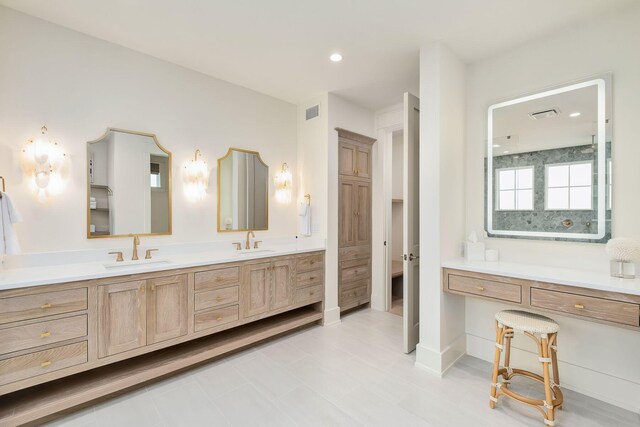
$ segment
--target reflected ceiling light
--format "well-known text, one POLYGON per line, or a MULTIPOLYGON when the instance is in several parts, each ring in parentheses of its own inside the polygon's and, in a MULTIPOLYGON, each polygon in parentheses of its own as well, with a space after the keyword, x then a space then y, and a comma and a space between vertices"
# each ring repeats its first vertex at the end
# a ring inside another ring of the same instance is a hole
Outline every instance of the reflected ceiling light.
POLYGON ((343 58, 341 54, 337 53, 333 53, 332 55, 331 53, 330 60, 333 62, 340 62, 343 58))
POLYGON ((505 150, 504 152, 503 150, 503 154, 508 154, 509 152, 509 150, 505 150))
POLYGON ((502 146, 499 144, 493 144, 493 148, 498 148, 502 146))
POLYGON ((575 112, 568 115, 573 118, 578 117, 582 114, 579 112, 575 112))

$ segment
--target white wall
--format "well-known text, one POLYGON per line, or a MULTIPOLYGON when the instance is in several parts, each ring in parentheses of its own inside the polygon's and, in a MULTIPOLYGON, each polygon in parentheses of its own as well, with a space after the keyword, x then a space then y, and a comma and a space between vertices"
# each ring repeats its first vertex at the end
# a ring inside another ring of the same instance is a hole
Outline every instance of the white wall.
MULTIPOLYGON (((7 178, 7 188, 24 217, 24 222, 18 225, 18 234, 24 253, 73 249, 113 247, 113 239, 86 240, 86 142, 102 135, 108 126, 155 133, 161 144, 173 153, 173 237, 144 237, 145 244, 173 243, 233 238, 216 232, 216 178, 217 158, 222 157, 230 146, 259 151, 270 168, 270 176, 286 161, 293 175, 297 175, 296 107, 288 103, 64 28, 0 6, 0 174, 7 178), (43 124, 47 124, 51 136, 57 138, 70 157, 70 173, 64 193, 44 206, 38 203, 20 169, 19 152, 27 140, 34 137, 43 124), (212 171, 207 198, 198 204, 189 203, 182 190, 182 168, 192 158, 196 148, 200 148, 212 171)), ((296 207, 276 204, 270 177, 270 230, 262 235, 290 236, 296 233, 296 207)))
POLYGON ((465 66, 442 42, 434 42, 422 48, 420 55, 420 248, 421 257, 420 272, 420 341, 417 348, 416 365, 441 375, 465 352, 464 317, 464 299, 442 292, 440 260, 460 255, 460 245, 464 236, 464 168, 465 66))
MULTIPOLYGON (((521 46, 514 50, 469 66, 467 86, 467 129, 466 232, 483 230, 484 209, 483 190, 483 163, 486 135, 486 109, 494 102, 606 72, 613 72, 613 147, 614 177, 613 236, 640 238, 640 192, 638 188, 640 181, 640 122, 637 117, 640 110, 640 6, 573 27, 559 34, 521 46)), ((635 411, 640 409, 640 334, 620 329, 553 315, 560 324, 559 344, 560 372, 565 386, 635 411)), ((608 267, 603 245, 594 244, 501 239, 488 239, 487 247, 499 249, 502 260, 596 270, 604 270, 608 267)), ((494 331, 493 314, 503 306, 468 298, 466 305, 466 327, 469 353, 492 361, 494 331)), ((518 347, 525 348, 521 342, 515 341, 518 347)))

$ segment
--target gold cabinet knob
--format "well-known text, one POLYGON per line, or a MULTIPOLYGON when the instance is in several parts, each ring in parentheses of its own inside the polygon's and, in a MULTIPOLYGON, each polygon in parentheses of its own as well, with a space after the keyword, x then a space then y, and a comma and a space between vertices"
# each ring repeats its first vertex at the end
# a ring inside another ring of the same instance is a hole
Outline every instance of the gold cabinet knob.
POLYGON ((51 334, 51 332, 49 331, 44 331, 46 332, 42 332, 40 336, 42 337, 40 338, 45 338, 50 336, 51 334))
POLYGON ((46 367, 50 365, 51 365, 51 361, 49 360, 47 361, 41 362, 40 366, 42 367, 46 367))
POLYGON ((221 321, 222 320, 222 316, 217 316, 216 319, 216 321, 221 321))
POLYGON ((477 290, 482 291, 486 290, 485 289, 485 288, 481 286, 477 286, 477 290))
POLYGON ((586 307, 582 304, 578 304, 580 303, 576 304, 573 306, 577 309, 583 309, 586 307))
POLYGON ((46 309, 51 308, 52 305, 49 303, 45 303, 41 305, 41 309, 46 309))

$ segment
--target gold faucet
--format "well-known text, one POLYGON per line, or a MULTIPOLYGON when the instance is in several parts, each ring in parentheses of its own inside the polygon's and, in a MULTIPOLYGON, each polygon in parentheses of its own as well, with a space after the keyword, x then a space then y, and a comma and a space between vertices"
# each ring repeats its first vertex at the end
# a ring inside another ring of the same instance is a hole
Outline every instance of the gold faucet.
POLYGON ((140 240, 138 235, 132 235, 133 237, 133 247, 132 260, 134 261, 139 260, 138 253, 138 245, 140 244, 140 240))
POLYGON ((247 233, 246 243, 245 245, 245 249, 247 250, 251 249, 250 241, 250 237, 251 235, 254 239, 255 237, 255 235, 253 231, 249 230, 247 233))

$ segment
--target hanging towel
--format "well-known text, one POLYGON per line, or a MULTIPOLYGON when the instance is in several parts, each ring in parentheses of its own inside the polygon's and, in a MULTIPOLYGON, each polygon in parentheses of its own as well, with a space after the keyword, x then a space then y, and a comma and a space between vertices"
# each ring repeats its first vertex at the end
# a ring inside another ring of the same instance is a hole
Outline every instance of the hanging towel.
POLYGON ((299 234, 303 236, 311 236, 311 207, 308 203, 304 202, 300 204, 299 212, 300 220, 300 225, 299 234))
POLYGON ((14 207, 9 197, 6 193, 2 193, 3 196, 0 200, 0 256, 7 255, 13 255, 20 252, 20 246, 13 225, 23 220, 14 207))

